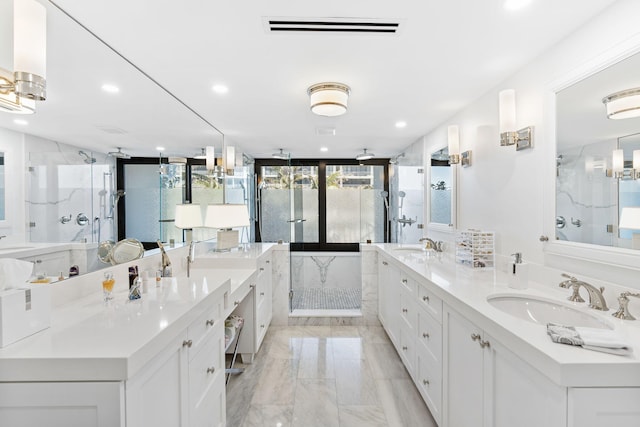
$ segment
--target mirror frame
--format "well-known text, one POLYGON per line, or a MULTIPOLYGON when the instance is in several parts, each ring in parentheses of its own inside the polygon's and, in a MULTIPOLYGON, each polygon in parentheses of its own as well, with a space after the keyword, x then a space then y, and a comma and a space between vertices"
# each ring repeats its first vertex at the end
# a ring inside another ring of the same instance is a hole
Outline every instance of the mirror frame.
MULTIPOLYGON (((451 165, 452 178, 451 185, 452 189, 451 206, 451 224, 435 223, 431 221, 431 182, 432 178, 431 159, 433 154, 441 150, 441 148, 430 151, 426 157, 426 170, 427 168, 425 187, 427 197, 425 205, 426 207, 426 220, 428 229, 441 232, 452 233, 457 229, 457 220, 458 214, 457 210, 459 190, 458 189, 458 169, 457 165, 451 165)), ((443 148, 448 148, 446 143, 443 148)))
MULTIPOLYGON (((631 249, 613 247, 582 243, 555 240, 556 185, 555 166, 555 158, 557 149, 556 132, 556 94, 562 90, 640 52, 640 34, 618 44, 578 67, 563 77, 549 84, 545 96, 545 122, 548 126, 545 132, 545 139, 549 142, 545 156, 545 167, 543 183, 544 192, 543 221, 543 234, 541 239, 548 236, 549 240, 544 245, 545 259, 549 255, 564 258, 568 258, 595 264, 595 269, 604 265, 611 267, 615 267, 625 271, 633 270, 637 272, 640 261, 640 251, 631 249)), ((586 271, 582 274, 589 274, 589 269, 593 270, 593 266, 585 265, 586 271)), ((615 275, 611 274, 612 281, 615 275)))

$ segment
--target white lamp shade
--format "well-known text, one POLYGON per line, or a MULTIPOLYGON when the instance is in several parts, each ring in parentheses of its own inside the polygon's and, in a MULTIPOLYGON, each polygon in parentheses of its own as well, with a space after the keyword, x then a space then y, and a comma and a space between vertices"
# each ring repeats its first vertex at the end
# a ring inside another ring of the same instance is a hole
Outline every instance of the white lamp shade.
POLYGON ((619 225, 619 228, 624 229, 629 229, 640 230, 640 207, 624 207, 621 213, 619 225))
POLYGON ((615 172, 622 172, 624 169, 624 153, 622 149, 615 149, 617 150, 613 150, 612 157, 612 170, 615 172))
POLYGON ((634 150, 633 153, 633 169, 638 170, 640 169, 640 150, 634 150))
POLYGON ((610 119, 623 119, 636 117, 640 116, 640 88, 636 88, 615 93, 604 98, 603 101, 606 107, 607 117, 610 119))
POLYGON ((202 211, 200 204, 177 204, 175 211, 175 227, 183 229, 190 229, 203 226, 202 211))
POLYGON ((214 170, 216 165, 215 164, 215 150, 213 146, 207 146, 205 150, 205 155, 206 169, 209 170, 214 170))
POLYGON ((44 6, 33 0, 14 0, 14 56, 13 71, 19 71, 26 72, 46 78, 46 10, 44 6))
POLYGON ((250 223, 247 206, 243 204, 218 204, 214 205, 208 205, 206 212, 204 226, 209 228, 226 229, 249 226, 250 223))
POLYGON ((511 89, 500 91, 499 96, 499 116, 500 126, 499 124, 500 133, 516 131, 516 117, 515 94, 515 90, 511 89))
POLYGON ((346 113, 348 105, 347 103, 350 91, 349 87, 340 83, 320 83, 310 87, 308 90, 311 111, 315 114, 323 116, 338 116, 346 113))
POLYGON ((460 150, 459 145, 459 129, 457 125, 448 126, 448 149, 449 155, 455 155, 459 154, 460 150))
POLYGON ((233 146, 226 146, 225 149, 224 163, 226 171, 227 170, 236 168, 235 167, 235 163, 236 159, 235 152, 235 147, 233 146))

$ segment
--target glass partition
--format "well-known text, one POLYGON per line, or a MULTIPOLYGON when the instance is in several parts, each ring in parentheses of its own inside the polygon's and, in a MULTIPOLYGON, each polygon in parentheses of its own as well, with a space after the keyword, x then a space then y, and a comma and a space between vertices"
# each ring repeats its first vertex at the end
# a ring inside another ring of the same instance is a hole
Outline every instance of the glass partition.
POLYGON ((0 152, 0 221, 4 220, 6 219, 5 210, 5 174, 4 157, 4 153, 0 152))

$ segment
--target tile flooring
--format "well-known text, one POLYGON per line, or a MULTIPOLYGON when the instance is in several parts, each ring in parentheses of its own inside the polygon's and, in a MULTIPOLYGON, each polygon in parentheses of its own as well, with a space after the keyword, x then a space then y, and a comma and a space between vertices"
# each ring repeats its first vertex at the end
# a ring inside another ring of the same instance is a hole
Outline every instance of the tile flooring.
POLYGON ((382 327, 375 326, 299 326, 277 327, 271 326, 253 365, 235 364, 246 368, 244 373, 232 377, 227 387, 227 427, 315 427, 360 427, 395 426, 402 427, 436 427, 435 423, 382 327))

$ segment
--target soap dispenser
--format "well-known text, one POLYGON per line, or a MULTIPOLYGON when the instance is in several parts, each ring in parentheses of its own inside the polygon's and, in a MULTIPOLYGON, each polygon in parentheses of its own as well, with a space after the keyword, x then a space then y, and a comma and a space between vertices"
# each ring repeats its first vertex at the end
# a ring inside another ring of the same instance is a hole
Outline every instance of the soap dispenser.
POLYGON ((513 260, 509 265, 508 278, 508 287, 516 289, 526 289, 528 286, 528 264, 523 261, 522 254, 519 252, 515 252, 517 253, 512 254, 513 260))

